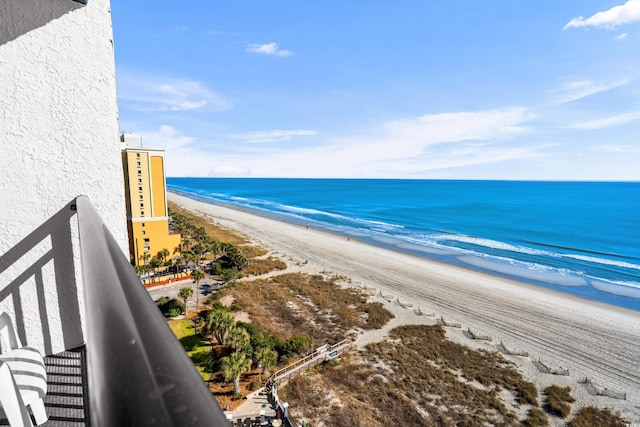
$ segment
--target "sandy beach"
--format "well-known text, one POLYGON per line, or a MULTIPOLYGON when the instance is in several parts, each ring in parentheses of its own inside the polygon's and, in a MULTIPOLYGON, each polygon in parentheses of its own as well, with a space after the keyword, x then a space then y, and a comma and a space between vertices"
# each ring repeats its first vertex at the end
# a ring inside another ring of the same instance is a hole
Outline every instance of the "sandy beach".
POLYGON ((521 367, 523 373, 541 389, 551 384, 570 385, 579 403, 616 408, 629 421, 640 424, 640 313, 576 297, 571 295, 414 256, 363 243, 355 239, 287 223, 240 211, 196 201, 173 193, 168 193, 169 200, 191 211, 209 216, 222 226, 238 231, 288 262, 292 269, 315 273, 327 271, 350 278, 354 284, 373 289, 378 296, 394 297, 386 303, 397 315, 391 326, 410 323, 433 323, 441 316, 448 322, 461 323, 462 328, 447 328, 450 338, 474 347, 481 346, 494 350, 501 341, 507 348, 526 351, 530 356, 506 356, 521 367), (586 377, 598 385, 615 393, 626 393, 626 400, 595 395, 594 390, 581 382, 586 377), (569 370, 569 376, 559 376, 541 372, 539 359, 547 366, 569 370), (464 334, 468 328, 477 333, 491 336, 492 341, 486 344, 471 340, 464 334), (435 317, 416 315, 417 307, 424 314, 434 313, 435 317))

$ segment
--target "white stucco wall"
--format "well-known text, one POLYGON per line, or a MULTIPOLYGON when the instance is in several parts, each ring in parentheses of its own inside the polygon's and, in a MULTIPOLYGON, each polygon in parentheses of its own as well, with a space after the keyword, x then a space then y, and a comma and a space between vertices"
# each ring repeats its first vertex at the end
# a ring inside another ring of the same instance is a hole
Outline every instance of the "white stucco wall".
MULTIPOLYGON (((61 351, 79 339, 69 320, 77 319, 67 311, 77 310, 77 303, 59 294, 67 289, 55 283, 55 277, 66 264, 75 264, 75 275, 81 290, 80 263, 77 253, 76 217, 71 218, 75 251, 73 259, 59 259, 34 268, 38 260, 47 259, 55 244, 56 236, 24 246, 24 239, 77 196, 83 194, 89 197, 125 253, 127 244, 123 175, 121 164, 111 20, 109 0, 90 0, 86 6, 67 0, 2 0, 0 7, 0 220, 0 309, 15 317, 28 342, 50 352, 61 351), (16 246, 21 242, 19 259, 15 261, 16 246)), ((59 224, 48 225, 59 230, 59 224)))

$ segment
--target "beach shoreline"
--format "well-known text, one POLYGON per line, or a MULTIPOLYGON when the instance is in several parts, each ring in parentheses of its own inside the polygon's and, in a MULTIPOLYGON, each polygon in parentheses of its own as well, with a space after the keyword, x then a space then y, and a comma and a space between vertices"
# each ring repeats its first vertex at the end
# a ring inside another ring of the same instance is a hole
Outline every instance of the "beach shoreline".
MULTIPOLYGON (((530 356, 519 364, 528 377, 534 376, 539 387, 549 382, 571 386, 581 399, 598 406, 609 406, 621 411, 624 417, 637 423, 640 413, 635 407, 640 403, 640 374, 636 371, 640 363, 640 312, 582 298, 520 281, 436 261, 408 253, 396 251, 325 231, 251 214, 247 212, 202 202, 169 192, 169 200, 191 211, 208 216, 225 227, 238 231, 304 272, 316 273, 329 271, 371 288, 381 295, 392 296, 399 301, 418 307, 425 313, 435 313, 448 321, 462 323, 462 329, 469 328, 491 336, 494 344, 502 342, 508 347, 527 351, 530 356), (577 382, 586 378, 614 392, 626 393, 626 401, 602 396, 590 396, 586 386, 577 382), (551 366, 569 370, 569 377, 536 374, 531 362, 539 358, 551 366)), ((400 309, 407 315, 394 324, 411 322, 411 310, 400 309)), ((425 320, 423 316, 414 316, 415 324, 425 320)))

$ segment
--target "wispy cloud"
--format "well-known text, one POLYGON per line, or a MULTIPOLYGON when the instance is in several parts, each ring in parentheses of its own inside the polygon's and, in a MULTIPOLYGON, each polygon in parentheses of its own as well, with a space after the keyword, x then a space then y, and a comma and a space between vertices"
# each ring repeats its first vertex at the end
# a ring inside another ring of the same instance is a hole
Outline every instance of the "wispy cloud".
POLYGON ((629 0, 622 5, 615 6, 610 9, 603 11, 597 13, 588 18, 580 16, 572 19, 564 26, 563 31, 569 28, 588 27, 597 27, 611 29, 618 26, 636 22, 640 22, 640 0, 629 0))
POLYGON ((599 151, 609 152, 616 153, 640 153, 640 147, 625 145, 604 145, 599 147, 599 151))
POLYGON ((524 108, 511 108, 501 110, 490 110, 471 112, 444 113, 425 115, 411 119, 397 120, 385 123, 383 127, 387 130, 388 136, 394 139, 405 138, 416 140, 423 144, 428 144, 468 140, 485 140, 491 138, 499 138, 527 131, 523 124, 534 116, 524 108))
POLYGON ((232 108, 232 104, 211 90, 205 83, 189 79, 165 77, 139 73, 123 71, 118 73, 117 79, 119 100, 134 111, 173 112, 193 110, 205 108, 216 110, 226 110, 232 108))
POLYGON ((294 52, 284 49, 280 49, 275 41, 270 43, 262 44, 251 44, 246 47, 245 51, 252 53, 284 57, 286 57, 294 55, 294 52))
POLYGON ((159 148, 171 151, 183 148, 188 144, 195 140, 195 138, 184 135, 173 127, 168 125, 161 125, 158 130, 141 132, 142 142, 144 147, 155 148, 159 148))
POLYGON ((626 33, 622 33, 615 37, 614 36, 614 40, 626 40, 628 36, 628 33, 624 32, 626 33))
POLYGON ((625 85, 629 83, 631 79, 623 78, 618 80, 603 82, 596 82, 589 79, 580 79, 567 82, 558 89, 554 91, 555 98, 553 102, 559 104, 570 102, 585 98, 589 96, 614 89, 625 85))
POLYGON ((229 137, 234 140, 240 140, 249 143, 264 143, 288 141, 297 136, 314 136, 318 133, 313 130, 270 130, 268 131, 261 131, 230 135, 229 137))
POLYGON ((576 123, 569 127, 574 129, 591 130, 599 129, 617 126, 621 125, 640 119, 640 112, 632 112, 614 116, 576 123))

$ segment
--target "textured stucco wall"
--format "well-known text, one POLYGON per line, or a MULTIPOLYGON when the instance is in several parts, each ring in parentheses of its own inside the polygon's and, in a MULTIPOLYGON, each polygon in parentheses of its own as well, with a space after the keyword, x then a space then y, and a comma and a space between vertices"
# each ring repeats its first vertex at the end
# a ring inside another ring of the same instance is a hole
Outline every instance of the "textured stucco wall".
POLYGON ((70 246, 59 235, 61 220, 46 225, 55 236, 26 244, 24 239, 60 210, 68 210, 67 204, 78 195, 83 194, 89 197, 126 254, 127 246, 124 189, 120 150, 110 7, 109 0, 92 0, 85 7, 69 0, 3 0, 1 4, 2 24, 11 30, 0 34, 0 177, 0 311, 6 311, 16 318, 22 336, 29 342, 51 352, 67 348, 78 340, 79 321, 83 311, 74 301, 68 301, 67 289, 75 293, 73 285, 54 283, 57 276, 73 283, 72 277, 64 276, 60 270, 75 265, 75 275, 81 292, 80 262, 77 251, 76 217, 70 218, 74 256, 66 256, 61 248, 70 246))

